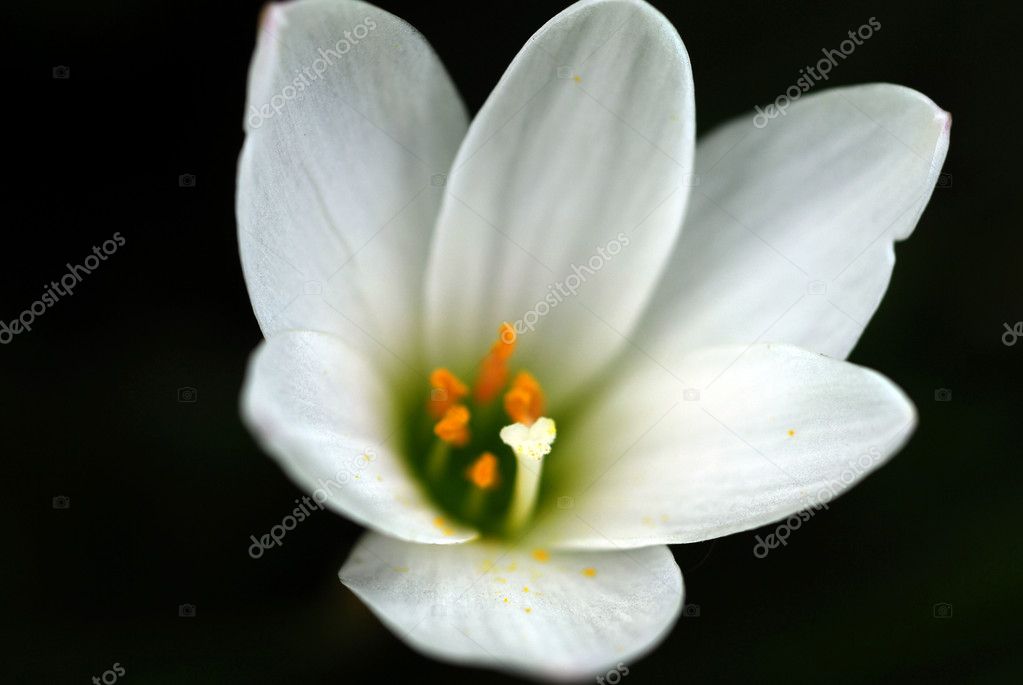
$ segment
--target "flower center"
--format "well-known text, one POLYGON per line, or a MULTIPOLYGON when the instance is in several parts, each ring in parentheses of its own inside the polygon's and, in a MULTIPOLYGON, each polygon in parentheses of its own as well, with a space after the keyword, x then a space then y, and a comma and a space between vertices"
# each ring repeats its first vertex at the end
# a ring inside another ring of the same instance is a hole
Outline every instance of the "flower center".
POLYGON ((501 325, 497 339, 479 364, 472 390, 447 368, 437 368, 429 374, 430 395, 423 412, 421 403, 413 420, 410 441, 413 468, 425 483, 428 493, 447 514, 490 535, 514 535, 531 521, 539 492, 543 463, 556 436, 555 421, 544 416, 545 398, 539 382, 528 371, 518 370, 510 382, 509 361, 516 348, 516 332, 506 323, 501 325))

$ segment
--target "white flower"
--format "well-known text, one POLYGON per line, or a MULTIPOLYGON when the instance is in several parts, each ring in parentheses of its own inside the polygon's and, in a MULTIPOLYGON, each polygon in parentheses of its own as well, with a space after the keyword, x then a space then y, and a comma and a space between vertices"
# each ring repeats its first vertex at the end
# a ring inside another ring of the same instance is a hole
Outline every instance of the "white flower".
POLYGON ((693 83, 687 53, 676 32, 658 12, 639 0, 579 2, 554 18, 527 42, 471 125, 448 76, 423 37, 402 21, 370 5, 342 0, 310 0, 268 9, 252 64, 237 204, 241 255, 251 300, 266 340, 253 355, 243 395, 244 418, 292 478, 334 509, 370 528, 340 572, 341 579, 402 639, 431 656, 545 677, 584 677, 650 650, 671 627, 682 606, 682 577, 666 544, 699 541, 765 525, 832 497, 895 454, 915 426, 915 409, 900 389, 875 372, 844 362, 882 298, 893 268, 893 242, 909 237, 929 198, 948 147, 950 115, 906 87, 878 84, 809 93, 761 129, 750 112, 694 143, 693 83))

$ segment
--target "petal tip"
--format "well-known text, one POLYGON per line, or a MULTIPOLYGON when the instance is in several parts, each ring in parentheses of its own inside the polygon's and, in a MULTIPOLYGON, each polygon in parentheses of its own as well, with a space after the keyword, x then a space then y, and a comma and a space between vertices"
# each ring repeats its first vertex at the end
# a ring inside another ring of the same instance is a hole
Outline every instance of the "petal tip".
POLYGON ((952 124, 952 115, 949 111, 942 110, 936 115, 936 119, 942 122, 942 127, 944 133, 950 131, 952 124))

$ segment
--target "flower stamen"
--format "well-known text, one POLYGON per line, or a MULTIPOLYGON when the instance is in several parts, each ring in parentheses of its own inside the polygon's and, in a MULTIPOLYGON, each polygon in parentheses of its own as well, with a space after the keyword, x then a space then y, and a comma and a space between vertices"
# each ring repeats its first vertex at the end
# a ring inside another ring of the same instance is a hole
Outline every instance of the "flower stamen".
POLYGON ((493 344, 490 351, 481 363, 480 371, 474 389, 474 399, 479 403, 484 404, 488 403, 494 399, 506 383, 508 374, 507 361, 515 350, 517 336, 513 327, 509 323, 504 323, 500 326, 498 340, 493 344))
POLYGON ((526 370, 510 374, 509 361, 516 349, 517 335, 512 325, 503 322, 498 329, 498 337, 480 363, 471 390, 447 368, 437 367, 429 375, 431 393, 426 408, 436 441, 422 451, 422 470, 434 496, 445 510, 463 521, 477 525, 483 533, 518 535, 529 522, 537 506, 544 457, 549 454, 556 435, 555 422, 543 415, 546 410, 545 394, 538 380, 526 370), (512 449, 516 463, 513 476, 507 453, 497 439, 512 449), (503 395, 503 403, 493 402, 503 395))
POLYGON ((460 400, 468 394, 468 387, 446 368, 438 368, 431 372, 429 380, 431 387, 431 396, 427 406, 428 411, 432 418, 441 419, 449 409, 458 404, 460 400))
POLYGON ((490 452, 483 452, 477 460, 471 465, 467 471, 467 478, 478 488, 482 490, 488 490, 497 486, 498 482, 498 459, 490 452))
POLYGON ((543 415, 545 402, 542 389, 538 381, 529 372, 521 371, 516 376, 509 391, 504 396, 504 407, 506 412, 513 421, 530 427, 539 417, 543 415))
POLYGON ((434 426, 434 434, 443 441, 455 447, 462 447, 469 442, 470 436, 468 425, 470 414, 469 410, 463 405, 455 405, 447 410, 442 418, 434 426))

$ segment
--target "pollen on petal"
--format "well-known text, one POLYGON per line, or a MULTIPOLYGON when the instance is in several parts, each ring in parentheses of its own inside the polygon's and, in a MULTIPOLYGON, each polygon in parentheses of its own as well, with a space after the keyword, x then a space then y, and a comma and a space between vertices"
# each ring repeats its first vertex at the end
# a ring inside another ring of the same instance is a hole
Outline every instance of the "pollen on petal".
POLYGON ((469 411, 464 405, 456 405, 447 410, 442 419, 435 424, 434 433, 442 440, 456 447, 461 447, 468 443, 470 436, 468 426, 470 415, 469 411))
POLYGON ((480 456, 469 468, 467 472, 467 478, 477 487, 481 489, 492 489, 498 484, 498 460, 491 452, 484 452, 480 456))
POLYGON ((596 569, 592 567, 589 567, 582 570, 582 574, 587 577, 591 578, 596 577, 597 573, 596 569))
POLYGON ((550 556, 548 551, 544 549, 539 548, 532 551, 532 557, 537 561, 543 563, 547 562, 549 560, 550 556))
POLYGON ((448 536, 453 535, 454 531, 448 523, 444 517, 436 517, 434 521, 434 526, 441 530, 441 531, 444 536, 448 536))

